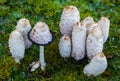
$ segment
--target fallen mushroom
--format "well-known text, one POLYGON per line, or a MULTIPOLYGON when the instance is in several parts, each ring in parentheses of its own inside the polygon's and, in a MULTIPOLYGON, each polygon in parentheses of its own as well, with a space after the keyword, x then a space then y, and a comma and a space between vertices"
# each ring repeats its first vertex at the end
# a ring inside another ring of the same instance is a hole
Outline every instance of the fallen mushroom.
POLYGON ((20 63, 20 61, 24 56, 25 49, 24 40, 22 35, 19 31, 15 30, 11 32, 13 33, 10 34, 9 41, 9 48, 12 55, 12 56, 17 63, 20 63))
POLYGON ((94 56, 90 62, 90 63, 85 66, 83 71, 85 75, 90 76, 94 76, 94 77, 104 72, 107 67, 107 62, 106 58, 102 52, 100 52, 98 53, 94 56))
POLYGON ((85 25, 78 22, 74 25, 72 33, 72 55, 71 55, 74 59, 78 61, 79 60, 84 58, 85 54, 85 50, 86 36, 86 26, 85 25))
POLYGON ((61 57, 63 57, 65 59, 69 57, 70 57, 71 51, 71 40, 70 35, 63 35, 60 40, 59 45, 59 50, 61 57))
POLYGON ((32 43, 28 38, 27 33, 28 35, 28 33, 31 29, 31 24, 30 26, 29 20, 25 19, 27 18, 22 18, 17 22, 16 29, 17 31, 21 32, 21 33, 23 36, 25 45, 25 49, 27 49, 31 47, 32 43))
POLYGON ((99 53, 97 52, 102 52, 103 48, 103 35, 102 31, 99 26, 100 25, 96 25, 91 31, 88 36, 87 39, 86 43, 87 57, 90 59, 94 58, 92 57, 96 55, 95 54, 99 53))
POLYGON ((38 62, 32 62, 30 65, 31 69, 30 72, 32 72, 36 70, 36 69, 40 67, 40 61, 36 61, 38 62))
POLYGON ((109 19, 105 17, 101 17, 101 18, 98 22, 98 24, 102 30, 103 32, 103 37, 104 35, 103 42, 105 43, 108 37, 109 33, 110 21, 109 19))
POLYGON ((43 22, 39 22, 37 23, 36 23, 33 29, 29 32, 28 37, 32 42, 40 46, 40 56, 39 61, 40 59, 41 70, 45 70, 46 62, 45 64, 44 55, 44 46, 49 44, 53 42, 53 35, 51 31, 49 29, 47 24, 43 22))
POLYGON ((68 34, 69 35, 73 34, 72 33, 72 29, 75 23, 80 21, 80 14, 78 10, 75 6, 66 6, 63 10, 60 21, 60 31, 62 35, 68 34))

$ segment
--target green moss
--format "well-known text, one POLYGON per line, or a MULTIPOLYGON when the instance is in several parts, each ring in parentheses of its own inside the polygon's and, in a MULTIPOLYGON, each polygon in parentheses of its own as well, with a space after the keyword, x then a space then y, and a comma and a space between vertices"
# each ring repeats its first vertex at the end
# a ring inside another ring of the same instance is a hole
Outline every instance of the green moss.
POLYGON ((13 59, 12 60, 11 56, 7 56, 9 57, 4 57, 4 59, 2 58, 0 58, 0 79, 8 79, 9 76, 10 78, 12 71, 13 67, 17 67, 17 65, 13 59))

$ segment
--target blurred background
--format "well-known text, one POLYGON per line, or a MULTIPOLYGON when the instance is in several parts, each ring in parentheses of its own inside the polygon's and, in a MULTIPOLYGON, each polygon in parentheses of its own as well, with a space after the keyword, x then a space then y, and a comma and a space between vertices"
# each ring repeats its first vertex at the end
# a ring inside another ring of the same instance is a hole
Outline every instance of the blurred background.
POLYGON ((0 81, 34 81, 85 81, 120 81, 120 71, 119 73, 120 67, 120 0, 0 0, 0 81), (70 58, 69 58, 66 63, 61 57, 59 53, 58 46, 60 35, 59 28, 60 18, 63 8, 69 5, 73 5, 77 7, 80 13, 80 21, 84 19, 85 17, 89 16, 93 17, 96 22, 103 16, 108 17, 110 20, 110 28, 109 37, 107 41, 104 45, 104 49, 103 51, 105 54, 107 58, 108 63, 108 67, 106 71, 101 75, 98 75, 100 76, 94 78, 85 76, 83 73, 83 69, 86 64, 88 64, 88 59, 86 58, 80 61, 75 61, 74 59, 70 58), (31 62, 36 61, 39 59, 39 46, 35 45, 33 45, 30 49, 25 51, 25 54, 24 59, 21 60, 21 65, 17 64, 12 58, 9 49, 8 45, 8 41, 10 33, 14 30, 17 22, 20 18, 24 18, 24 17, 30 20, 31 26, 33 27, 37 21, 43 21, 47 23, 50 29, 54 32, 55 38, 54 42, 50 45, 45 47, 45 60, 47 64, 46 69, 45 71, 41 71, 40 68, 35 71, 31 73, 29 72, 28 67, 31 62))

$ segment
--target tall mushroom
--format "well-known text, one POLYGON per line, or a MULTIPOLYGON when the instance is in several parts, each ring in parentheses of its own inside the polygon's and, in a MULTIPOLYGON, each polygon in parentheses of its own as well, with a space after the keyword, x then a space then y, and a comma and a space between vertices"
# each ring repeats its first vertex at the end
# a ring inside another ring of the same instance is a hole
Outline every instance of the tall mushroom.
POLYGON ((105 43, 108 37, 109 33, 110 21, 109 19, 105 17, 101 17, 101 18, 98 22, 98 24, 102 30, 103 32, 103 37, 104 35, 103 42, 105 43))
POLYGON ((9 43, 8 41, 9 45, 10 52, 12 55, 12 56, 17 63, 20 63, 20 60, 23 59, 25 50, 24 40, 22 34, 18 31, 14 30, 13 32, 12 30, 12 34, 11 32, 9 39, 9 43))
POLYGON ((28 37, 32 42, 40 46, 40 58, 39 58, 41 66, 41 70, 44 70, 46 65, 44 58, 44 46, 50 44, 53 40, 53 35, 49 29, 47 24, 43 22, 39 22, 37 23, 36 23, 33 29, 29 32, 28 37))
POLYGON ((104 57, 104 53, 100 52, 96 54, 90 62, 90 63, 85 66, 83 71, 85 75, 86 74, 88 76, 96 76, 104 72, 107 67, 107 61, 105 55, 104 57))
POLYGON ((103 48, 103 35, 102 31, 99 26, 100 25, 96 25, 91 31, 88 36, 87 38, 86 45, 87 55, 89 59, 92 59, 95 55, 96 54, 99 52, 102 52, 103 48))
POLYGON ((32 43, 28 38, 27 34, 29 34, 27 33, 31 30, 31 26, 29 20, 25 18, 21 18, 17 23, 16 28, 17 31, 21 32, 21 33, 23 36, 25 45, 25 49, 27 49, 31 47, 32 43))
POLYGON ((71 55, 74 59, 78 61, 79 60, 84 58, 85 54, 85 50, 86 36, 86 26, 85 25, 78 22, 77 21, 73 28, 72 35, 72 55, 71 55))
POLYGON ((66 6, 63 10, 61 17, 60 24, 60 31, 62 35, 68 34, 69 35, 73 34, 72 33, 72 29, 75 23, 80 21, 80 14, 78 10, 75 6, 66 6))

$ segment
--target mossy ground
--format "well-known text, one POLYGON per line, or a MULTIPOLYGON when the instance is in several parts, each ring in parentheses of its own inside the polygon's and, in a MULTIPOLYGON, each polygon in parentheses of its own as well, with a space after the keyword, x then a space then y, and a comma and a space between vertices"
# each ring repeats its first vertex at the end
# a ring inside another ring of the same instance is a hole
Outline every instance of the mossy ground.
POLYGON ((40 81, 38 80, 47 81, 120 81, 120 29, 120 0, 68 0, 0 0, 0 80, 19 81, 40 81), (100 17, 104 16, 109 18, 111 23, 110 26, 110 30, 109 37, 106 43, 105 43, 103 52, 104 52, 106 56, 110 56, 111 54, 112 58, 108 59, 108 67, 106 71, 106 73, 100 75, 94 78, 92 76, 91 78, 87 77, 83 74, 83 70, 84 66, 88 63, 87 58, 86 58, 81 61, 76 62, 73 58, 69 58, 66 63, 60 56, 58 49, 58 44, 60 36, 59 29, 60 16, 63 9, 63 8, 68 5, 76 5, 80 12, 81 20, 88 16, 92 16, 96 22, 100 19, 100 17), (39 58, 39 46, 35 45, 34 45, 28 50, 26 50, 24 59, 22 60, 21 61, 21 65, 18 64, 14 62, 9 51, 8 43, 8 39, 10 34, 15 28, 16 23, 19 19, 24 17, 28 19, 29 19, 32 26, 33 27, 36 22, 41 21, 41 20, 46 22, 54 33, 55 34, 55 38, 54 42, 50 45, 45 47, 45 59, 47 64, 46 69, 44 72, 39 69, 32 73, 29 72, 28 69, 29 64, 33 61, 37 61, 39 58))

